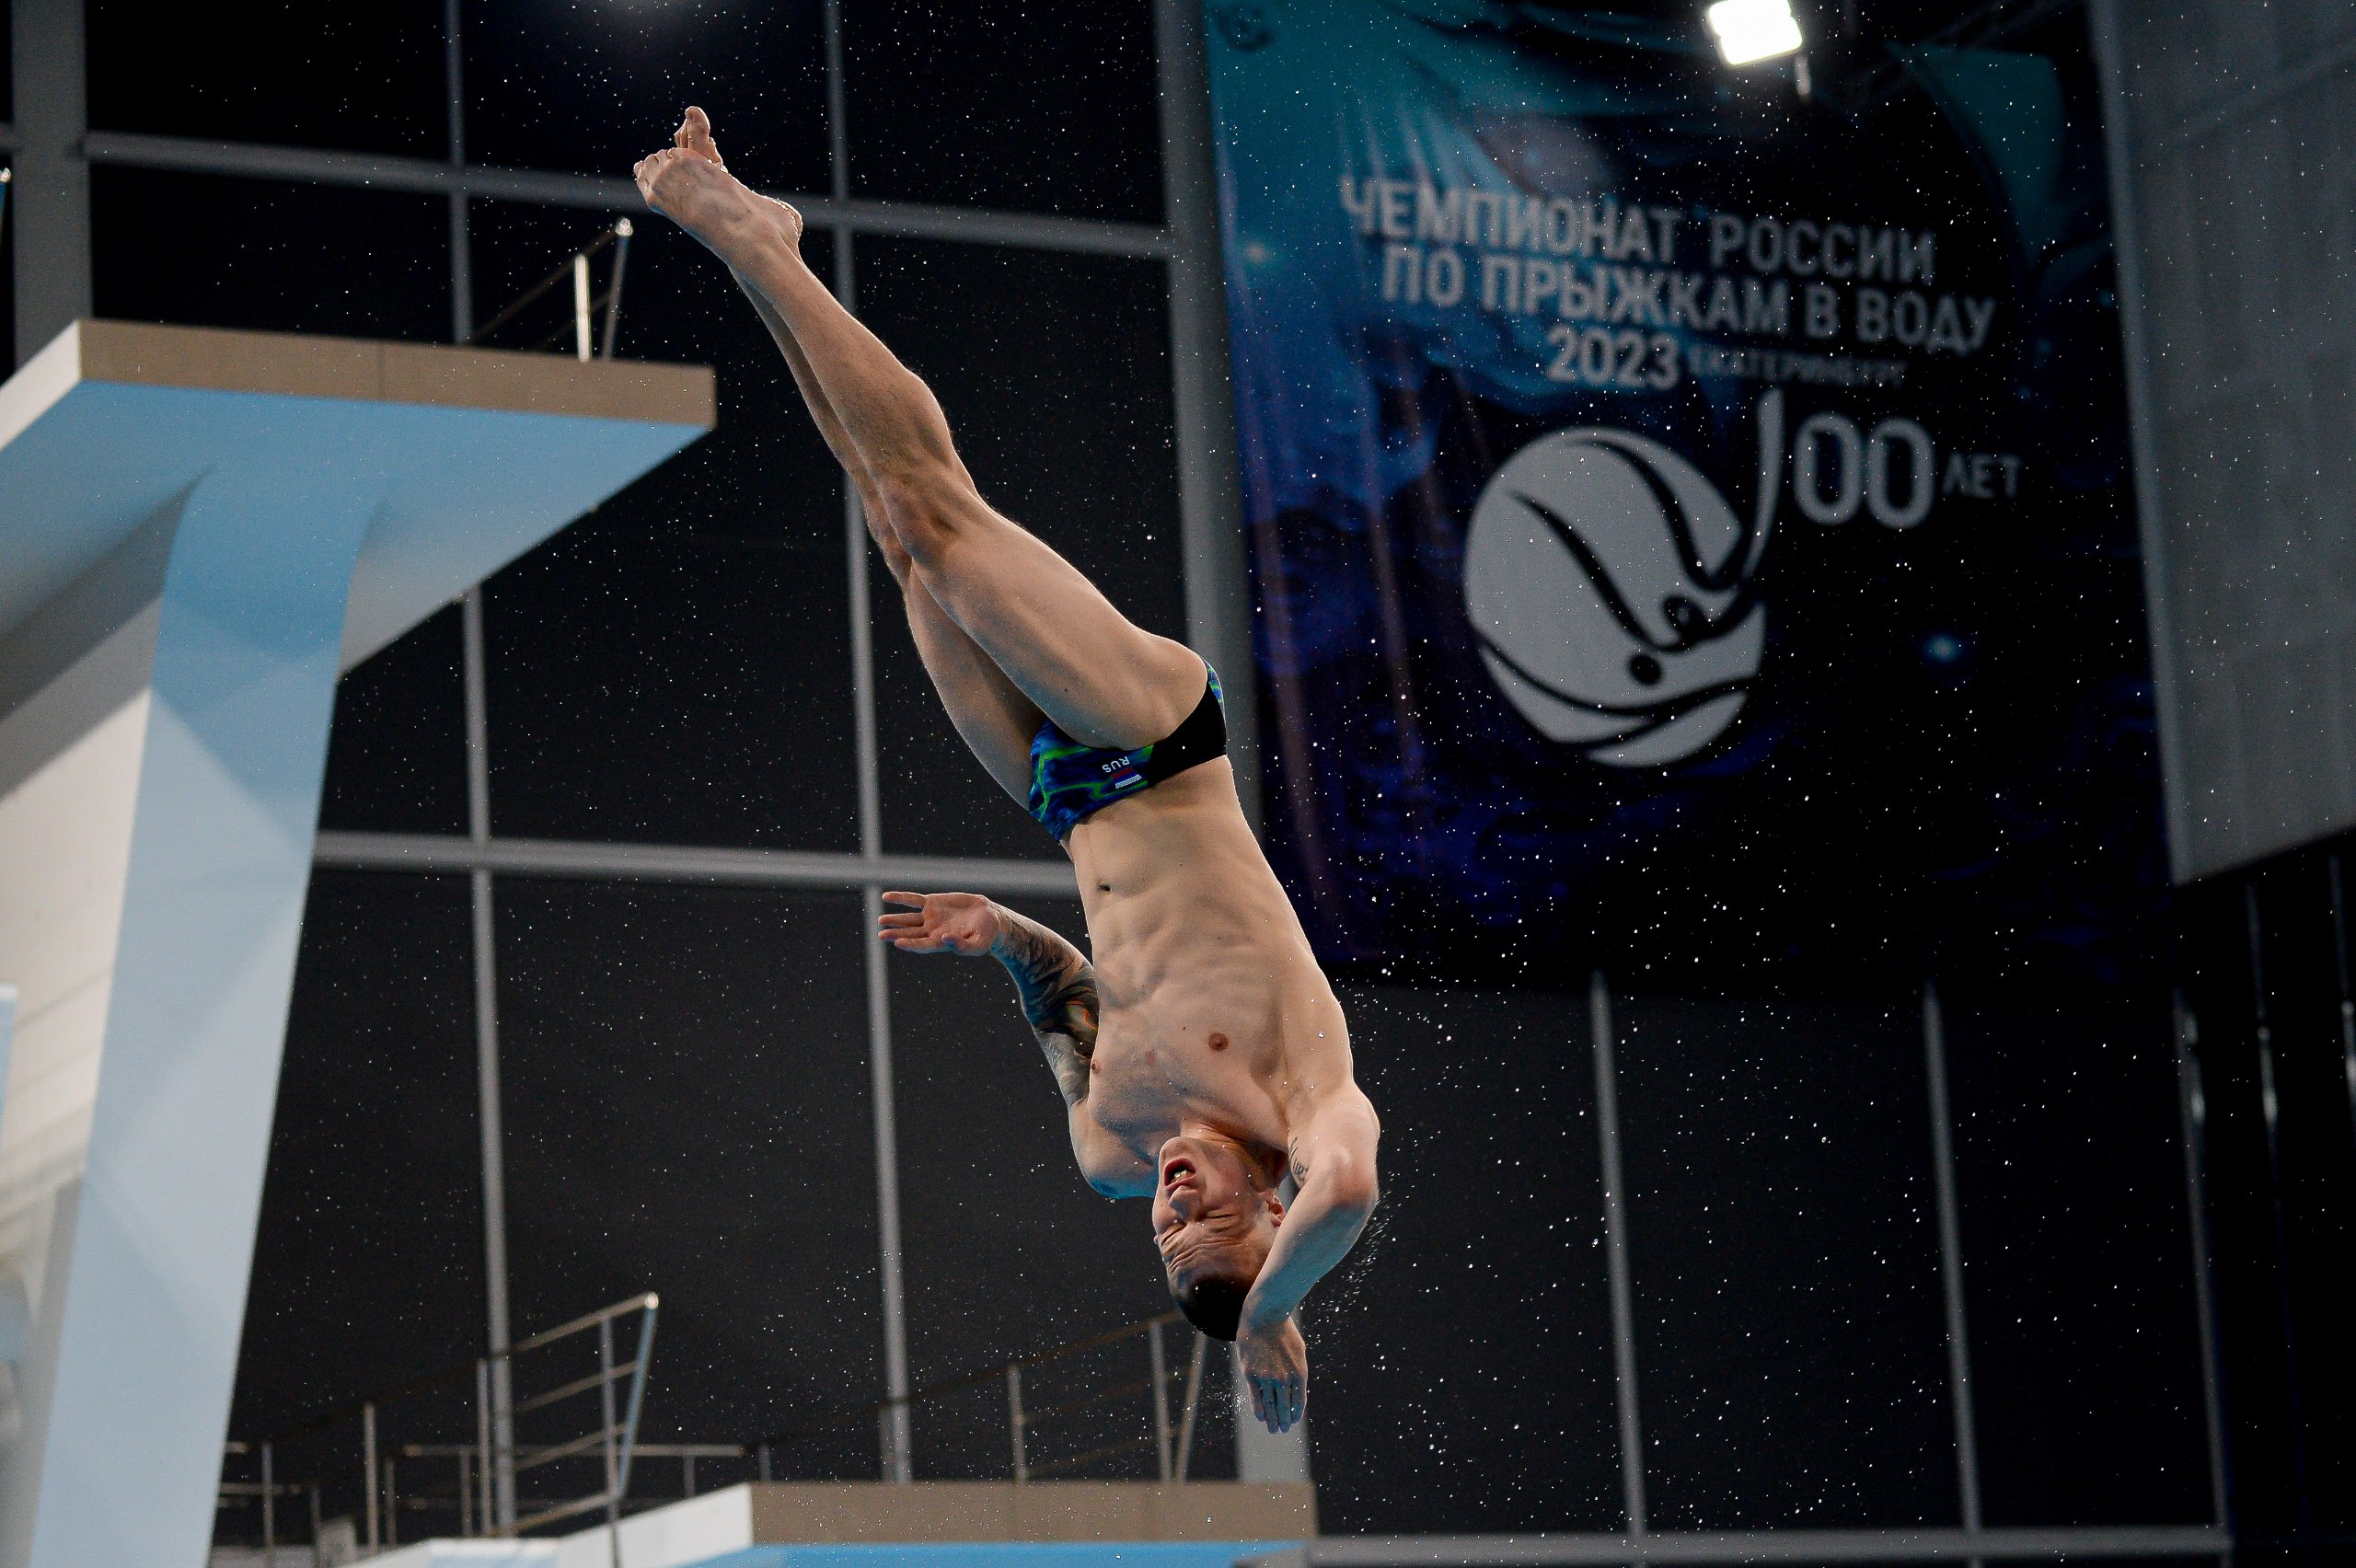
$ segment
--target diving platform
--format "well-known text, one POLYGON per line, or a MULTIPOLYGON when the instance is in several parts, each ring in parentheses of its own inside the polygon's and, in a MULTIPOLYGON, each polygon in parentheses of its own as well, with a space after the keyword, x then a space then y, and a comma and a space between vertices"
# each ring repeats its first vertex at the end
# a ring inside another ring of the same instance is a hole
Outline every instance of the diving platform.
POLYGON ((203 1562, 208 1545, 338 674, 699 438, 715 421, 710 369, 318 337, 84 321, 68 328, 0 386, 0 982, 18 993, 0 1115, 0 1281, 15 1281, 28 1305, 12 1378, 0 1378, 0 1568, 203 1562))
POLYGON ((617 1560, 631 1568, 1221 1568, 1300 1544, 1316 1537, 1315 1489, 1308 1482, 1065 1481, 1020 1482, 995 1481, 756 1482, 735 1485, 557 1539, 515 1540, 432 1540, 403 1547, 375 1560, 390 1568, 610 1568, 617 1560))

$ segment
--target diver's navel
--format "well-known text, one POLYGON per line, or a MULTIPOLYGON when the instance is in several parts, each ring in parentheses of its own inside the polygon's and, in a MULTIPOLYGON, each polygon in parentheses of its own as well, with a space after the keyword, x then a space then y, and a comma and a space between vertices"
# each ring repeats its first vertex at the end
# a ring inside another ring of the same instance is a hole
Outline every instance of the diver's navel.
POLYGON ((1222 1051, 1230 1045, 1229 1037, 1220 1032, 1212 1032, 1208 1037, 1208 1047, 1215 1052, 1222 1051))

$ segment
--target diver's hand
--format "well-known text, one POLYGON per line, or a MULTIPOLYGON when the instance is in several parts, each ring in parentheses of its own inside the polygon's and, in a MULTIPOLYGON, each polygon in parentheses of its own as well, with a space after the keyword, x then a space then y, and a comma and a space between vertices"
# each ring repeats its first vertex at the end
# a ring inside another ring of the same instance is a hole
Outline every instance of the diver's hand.
POLYGON ((969 957, 988 956, 1003 929, 999 909, 986 896, 959 893, 928 894, 888 891, 882 895, 885 905, 908 906, 914 913, 888 913, 880 917, 878 938, 901 951, 916 954, 948 953, 969 957))
POLYGON ((1308 1367, 1305 1343, 1293 1318, 1288 1315, 1271 1325, 1256 1328, 1247 1320, 1241 1326, 1235 1344, 1251 1393, 1253 1416, 1273 1434, 1283 1434, 1299 1423, 1304 1411, 1308 1367))

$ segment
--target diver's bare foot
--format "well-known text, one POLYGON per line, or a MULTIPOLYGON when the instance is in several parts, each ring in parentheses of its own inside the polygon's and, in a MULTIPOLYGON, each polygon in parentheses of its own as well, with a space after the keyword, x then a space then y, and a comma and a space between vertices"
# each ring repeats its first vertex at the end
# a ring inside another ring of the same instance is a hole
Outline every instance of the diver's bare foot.
MULTIPOLYGON (((682 123, 675 133, 675 146, 695 156, 705 158, 724 169, 726 166, 713 138, 711 124, 706 112, 697 106, 689 105, 686 110, 682 123)), ((798 210, 780 199, 764 197, 782 213, 791 236, 797 244, 803 229, 803 220, 798 210)))
MULTIPOLYGON (((697 106, 689 105, 686 110, 682 123, 675 133, 674 145, 692 156, 704 158, 724 169, 726 166, 713 138, 711 124, 706 112, 697 106)), ((782 213, 790 235, 797 243, 803 232, 803 221, 797 209, 776 198, 765 198, 782 213)))
POLYGON ((802 215, 788 204, 755 193, 727 172, 711 135, 710 121, 699 108, 689 107, 671 146, 642 160, 634 168, 635 180, 650 207, 675 221, 733 265, 733 252, 780 236, 790 249, 798 246, 803 227, 802 215))
POLYGON ((679 149, 725 168, 725 165, 714 140, 709 117, 699 107, 691 105, 686 110, 682 123, 675 133, 674 144, 679 149))

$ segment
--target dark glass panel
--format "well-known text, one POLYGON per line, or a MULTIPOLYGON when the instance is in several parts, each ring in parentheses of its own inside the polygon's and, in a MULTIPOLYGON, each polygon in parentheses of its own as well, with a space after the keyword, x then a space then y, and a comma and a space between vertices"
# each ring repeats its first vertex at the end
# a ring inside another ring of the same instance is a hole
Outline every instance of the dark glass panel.
MULTIPOLYGON (((497 908, 509 1215, 515 1327, 521 1335, 646 1289, 661 1293, 662 1315, 644 1413, 647 1441, 745 1442, 877 1399, 883 1390, 873 1152, 858 900, 849 895, 502 880, 497 908)), ((780 1454, 781 1474, 872 1476, 875 1427, 863 1421, 780 1454)))
POLYGON ((1303 1316, 1311 1351, 1311 1429, 1322 1528, 1345 1532, 1614 1529, 1620 1523, 1611 1329, 1588 1031, 1582 1003, 1560 997, 1350 987, 1344 994, 1358 1076, 1382 1120, 1382 1206, 1353 1257, 1312 1296, 1303 1316))
POLYGON ((438 612, 342 676, 339 684, 320 811, 322 829, 463 835, 468 829, 462 640, 459 609, 455 605, 438 612))
POLYGON ((98 129, 441 158, 448 156, 442 6, 433 0, 378 0, 367 5, 305 5, 293 0, 237 0, 191 6, 89 0, 87 10, 89 122, 98 129))
POLYGON ((1958 1518, 1922 1037, 1917 1008, 1637 997, 1616 1001, 1620 1093, 1648 1501, 1657 1528, 1946 1525, 1958 1518))
MULTIPOLYGON (((481 1210, 468 887, 463 877, 324 871, 314 876, 305 914, 245 1320, 231 1435, 259 1440, 361 1398, 380 1395, 479 1355, 485 1341, 481 1210)), ((357 1502, 336 1478, 360 1470, 354 1423, 281 1448, 279 1477, 335 1481, 325 1503, 331 1516, 357 1502)), ((449 1403, 398 1411, 403 1439, 456 1438, 472 1428, 449 1403), (408 1422, 450 1419, 439 1434, 408 1422)))
POLYGON ((98 317, 179 324, 445 341, 450 331, 447 202, 433 197, 101 166, 91 171, 95 307, 98 317))
POLYGON ((1946 1015, 1983 1508, 1989 1524, 2031 1526, 2190 1522, 2207 1517, 2210 1483, 2170 1016, 2165 997, 2084 997, 2068 1006, 1957 992, 1946 998, 1946 1015))
POLYGON ((668 143, 687 104, 699 103, 712 117, 721 146, 733 171, 762 189, 781 192, 828 190, 823 38, 818 0, 669 0, 660 5, 557 5, 534 3, 466 8, 467 151, 471 160, 627 178, 637 160, 668 143))
POLYGON ((980 6, 942 0, 884 0, 844 8, 851 175, 857 194, 1154 223, 1162 210, 1153 6, 1146 0, 1082 6, 1032 0, 980 6))
MULTIPOLYGON (((840 478, 760 321, 709 253, 663 223, 641 223, 629 263, 618 350, 626 357, 710 363, 719 370, 719 429, 491 580, 486 600, 494 825, 501 835, 844 850, 856 848, 856 778, 840 478)), ((482 203, 472 225, 484 318, 599 232, 606 219, 590 214, 482 203)))
POLYGON ((2247 1530, 2344 1526, 2352 1505, 2345 1479, 2356 1465, 2356 1420, 2350 1420, 2356 1361, 2334 1326, 2345 1314, 2347 1236, 2356 1192, 2341 977, 2332 905, 2332 857, 2347 860, 2350 838, 2282 856, 2244 872, 2209 879, 2180 891, 2186 999, 2196 1025, 2194 1055, 2205 1116, 2200 1130, 2232 1515, 2247 1530))
MULTIPOLYGON (((953 424, 960 450, 988 502, 1064 554, 1132 619, 1152 632, 1183 637, 1184 610, 1168 357, 1166 281, 1159 263, 915 241, 860 240, 858 249, 860 316, 937 393, 953 424)), ((918 662, 887 576, 877 564, 878 714, 886 847, 898 852, 1052 856, 1056 848, 989 781, 955 735, 918 662)))

